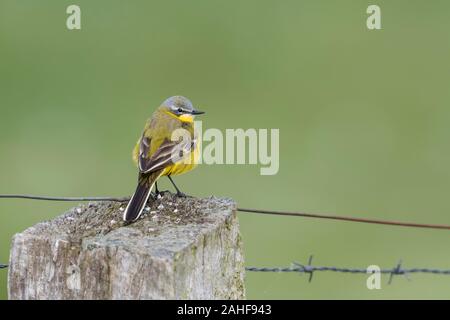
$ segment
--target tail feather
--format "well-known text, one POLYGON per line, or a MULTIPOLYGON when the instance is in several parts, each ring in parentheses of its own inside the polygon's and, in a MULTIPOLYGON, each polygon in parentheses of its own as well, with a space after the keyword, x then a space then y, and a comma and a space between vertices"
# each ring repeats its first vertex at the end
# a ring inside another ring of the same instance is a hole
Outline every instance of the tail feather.
POLYGON ((156 172, 149 174, 141 174, 134 194, 130 200, 124 212, 123 220, 127 222, 131 222, 137 220, 141 215, 144 209, 150 195, 152 189, 155 182, 160 176, 162 172, 156 172))

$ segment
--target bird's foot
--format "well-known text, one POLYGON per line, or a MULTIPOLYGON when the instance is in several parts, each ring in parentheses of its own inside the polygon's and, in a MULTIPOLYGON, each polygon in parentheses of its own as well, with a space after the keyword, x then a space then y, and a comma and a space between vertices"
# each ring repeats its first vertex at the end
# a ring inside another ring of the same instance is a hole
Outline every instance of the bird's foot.
POLYGON ((165 190, 159 191, 159 189, 157 193, 156 191, 155 194, 156 198, 162 197, 165 193, 170 193, 170 192, 169 190, 165 190))
POLYGON ((193 197, 191 196, 186 194, 180 191, 177 191, 176 196, 182 198, 193 197))

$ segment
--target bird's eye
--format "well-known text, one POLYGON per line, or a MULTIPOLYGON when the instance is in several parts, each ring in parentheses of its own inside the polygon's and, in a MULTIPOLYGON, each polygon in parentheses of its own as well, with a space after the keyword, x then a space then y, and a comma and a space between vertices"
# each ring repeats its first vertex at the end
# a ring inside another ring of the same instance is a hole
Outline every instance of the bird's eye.
POLYGON ((182 108, 178 108, 177 111, 181 113, 183 111, 182 108))

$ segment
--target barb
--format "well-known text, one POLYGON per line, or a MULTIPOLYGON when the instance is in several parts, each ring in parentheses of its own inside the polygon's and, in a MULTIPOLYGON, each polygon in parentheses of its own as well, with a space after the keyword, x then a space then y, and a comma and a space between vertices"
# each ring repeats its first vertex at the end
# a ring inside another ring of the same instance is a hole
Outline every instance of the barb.
MULTIPOLYGON (((408 227, 434 229, 450 230, 450 225, 432 224, 428 224, 405 222, 385 220, 371 219, 353 217, 321 214, 317 214, 297 212, 269 210, 246 208, 237 208, 237 211, 241 212, 263 214, 287 216, 292 216, 310 218, 335 220, 351 222, 397 226, 408 227)), ((131 197, 64 197, 42 196, 19 194, 0 194, 0 199, 27 199, 36 200, 59 201, 65 201, 69 202, 78 201, 107 201, 124 202, 128 201, 131 197)))
MULTIPOLYGON (((273 272, 277 273, 282 272, 293 272, 309 274, 309 282, 311 282, 313 273, 316 272, 333 272, 337 273, 360 274, 366 274, 370 273, 367 268, 352 268, 346 267, 324 266, 315 266, 311 264, 312 260, 312 256, 310 256, 308 264, 304 265, 294 261, 291 267, 253 267, 255 266, 245 267, 246 271, 255 272, 273 272)), ((441 275, 450 275, 450 269, 417 268, 401 268, 401 260, 395 267, 386 269, 380 269, 379 273, 384 274, 390 274, 388 284, 392 284, 392 280, 395 275, 404 275, 409 281, 408 274, 417 273, 441 275)))

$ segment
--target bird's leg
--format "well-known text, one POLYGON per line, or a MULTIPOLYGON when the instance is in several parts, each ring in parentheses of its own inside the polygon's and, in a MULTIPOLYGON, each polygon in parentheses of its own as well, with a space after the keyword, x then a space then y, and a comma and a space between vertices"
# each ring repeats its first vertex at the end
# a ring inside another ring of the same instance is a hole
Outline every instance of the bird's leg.
POLYGON ((182 192, 181 192, 172 179, 170 175, 167 176, 170 181, 176 190, 177 192, 177 196, 180 197, 187 197, 187 195, 182 192))
POLYGON ((153 200, 157 200, 159 194, 160 195, 161 193, 158 188, 157 183, 155 180, 155 188, 154 192, 151 192, 150 195, 151 196, 153 200))
POLYGON ((156 200, 158 197, 158 195, 162 195, 161 196, 166 192, 170 192, 168 190, 160 191, 158 188, 157 181, 155 181, 155 189, 154 196, 156 200))

